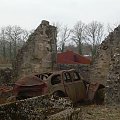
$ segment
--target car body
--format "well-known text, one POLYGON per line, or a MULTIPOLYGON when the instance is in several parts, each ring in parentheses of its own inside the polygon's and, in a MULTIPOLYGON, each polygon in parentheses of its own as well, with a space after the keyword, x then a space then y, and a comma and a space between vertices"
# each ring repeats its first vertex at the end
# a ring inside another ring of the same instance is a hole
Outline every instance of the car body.
MULTIPOLYGON (((91 83, 84 80, 83 79, 81 75, 74 69, 69 69, 71 70, 64 70, 52 72, 39 74, 35 74, 31 75, 31 77, 34 76, 38 78, 40 78, 38 79, 44 83, 44 85, 42 87, 44 92, 41 92, 41 96, 43 94, 49 94, 54 96, 55 98, 56 96, 63 97, 68 97, 74 102, 89 100, 91 101, 95 98, 95 94, 96 96, 98 90, 104 88, 104 85, 97 83, 91 83), (47 85, 47 89, 46 87, 47 85)), ((17 90, 17 92, 16 97, 21 90, 22 92, 22 87, 21 89, 17 90)), ((38 93, 40 93, 40 89, 38 89, 38 93)), ((18 80, 20 82, 15 82, 18 83, 23 83, 18 80)), ((16 86, 14 90, 18 89, 16 86)), ((32 87, 35 89, 37 89, 34 86, 32 87)), ((25 77, 22 79, 25 80, 25 77)), ((27 83, 26 84, 24 87, 26 87, 27 83)), ((35 94, 36 93, 31 92, 34 94, 35 94)), ((30 90, 27 91, 30 92, 30 90)), ((41 87, 40 85, 39 87, 41 87)), ((33 91, 35 91, 34 89, 33 91)), ((34 96, 36 95, 32 95, 34 96)), ((34 81, 33 82, 34 84, 34 81)))

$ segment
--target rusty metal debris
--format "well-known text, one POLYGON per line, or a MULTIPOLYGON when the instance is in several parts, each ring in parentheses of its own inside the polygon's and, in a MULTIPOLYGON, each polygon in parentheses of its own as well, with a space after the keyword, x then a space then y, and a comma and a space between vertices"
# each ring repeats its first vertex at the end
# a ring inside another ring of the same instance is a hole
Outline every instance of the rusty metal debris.
POLYGON ((17 81, 16 82, 13 90, 16 97, 16 98, 20 100, 20 99, 31 98, 29 97, 39 96, 46 93, 47 86, 45 82, 37 77, 33 75, 29 75, 31 76, 27 76, 23 78, 22 78, 17 81))
MULTIPOLYGON (((14 88, 15 95, 17 99, 23 99, 36 96, 48 94, 53 96, 52 97, 57 99, 59 97, 69 97, 75 104, 75 102, 84 101, 94 101, 96 97, 98 99, 99 99, 98 91, 102 89, 104 89, 104 85, 97 83, 91 83, 84 80, 83 79, 81 75, 75 70, 73 69, 69 69, 71 70, 64 70, 53 72, 39 74, 35 74, 27 76, 16 81, 14 88)), ((104 98, 100 98, 102 100, 104 100, 104 98)))

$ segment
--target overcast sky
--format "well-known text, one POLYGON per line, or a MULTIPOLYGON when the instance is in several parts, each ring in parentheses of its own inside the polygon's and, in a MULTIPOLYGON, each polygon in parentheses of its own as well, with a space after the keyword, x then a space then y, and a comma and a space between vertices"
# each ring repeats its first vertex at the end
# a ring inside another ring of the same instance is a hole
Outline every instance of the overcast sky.
POLYGON ((78 21, 81 20, 86 23, 93 21, 91 20, 96 20, 106 24, 109 23, 111 24, 116 23, 120 23, 120 0, 0 0, 0 28, 1 26, 14 25, 18 25, 29 30, 32 29, 34 29, 40 24, 41 20, 45 19, 50 21, 51 23, 56 22, 63 23, 61 24, 66 24, 71 27, 78 21))

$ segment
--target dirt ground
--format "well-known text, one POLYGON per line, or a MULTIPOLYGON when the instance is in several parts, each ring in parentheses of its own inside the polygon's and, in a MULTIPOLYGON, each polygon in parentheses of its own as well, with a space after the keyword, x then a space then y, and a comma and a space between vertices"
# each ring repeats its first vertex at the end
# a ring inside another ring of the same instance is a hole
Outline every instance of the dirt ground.
POLYGON ((81 120, 120 120, 120 106, 113 106, 109 107, 103 106, 93 105, 89 105, 91 106, 82 106, 81 109, 82 115, 81 113, 82 117, 81 115, 81 120))
POLYGON ((88 105, 84 106, 80 106, 76 108, 74 108, 74 111, 70 116, 69 113, 71 110, 69 109, 58 113, 51 116, 50 117, 48 120, 66 120, 64 119, 69 120, 120 120, 120 106, 118 107, 117 105, 116 107, 114 106, 109 107, 107 106, 108 107, 101 105, 103 106, 93 105, 88 105), (73 113, 74 115, 71 118, 71 116, 73 113), (70 117, 63 117, 65 116, 69 115, 68 116, 70 117))

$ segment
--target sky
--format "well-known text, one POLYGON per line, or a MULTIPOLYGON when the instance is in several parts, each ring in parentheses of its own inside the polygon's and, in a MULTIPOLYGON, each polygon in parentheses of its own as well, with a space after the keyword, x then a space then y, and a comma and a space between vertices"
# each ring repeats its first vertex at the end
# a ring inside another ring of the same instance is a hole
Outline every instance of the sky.
POLYGON ((120 0, 0 0, 0 27, 3 27, 9 25, 17 25, 25 29, 29 30, 34 29, 40 24, 42 20, 46 20, 50 21, 51 25, 54 21, 54 23, 59 23, 63 25, 67 25, 71 27, 75 25, 76 22, 81 20, 82 21, 86 23, 88 23, 94 20, 96 20, 104 24, 111 24, 120 23, 120 0))

